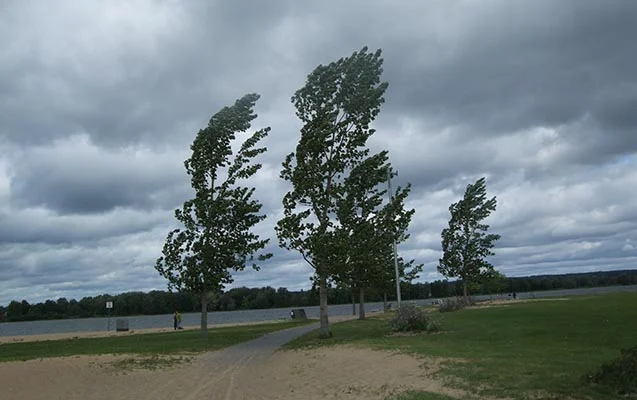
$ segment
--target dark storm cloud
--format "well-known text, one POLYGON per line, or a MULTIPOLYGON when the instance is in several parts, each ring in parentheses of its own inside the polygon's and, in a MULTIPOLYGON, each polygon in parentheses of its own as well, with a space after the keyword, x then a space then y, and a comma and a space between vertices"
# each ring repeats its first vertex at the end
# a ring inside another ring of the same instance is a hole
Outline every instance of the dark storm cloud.
POLYGON ((179 168, 183 163, 179 156, 180 152, 152 153, 142 148, 131 148, 114 151, 103 151, 88 141, 87 137, 77 136, 58 141, 51 147, 38 147, 16 152, 12 158, 11 197, 17 205, 30 206, 41 206, 63 214, 82 213, 86 214, 106 212, 118 207, 143 209, 147 210, 164 206, 171 207, 176 203, 164 204, 162 192, 172 191, 172 195, 181 195, 183 201, 188 190, 188 178, 183 169, 179 168))
MULTIPOLYGON (((0 97, 0 118, 8 139, 21 143, 39 143, 70 134, 88 133, 95 142, 111 146, 143 140, 147 142, 179 140, 181 135, 192 135, 217 109, 250 91, 260 82, 267 82, 263 67, 268 35, 262 35, 276 25, 283 14, 284 3, 244 2, 240 4, 234 3, 198 1, 183 3, 161 2, 139 2, 140 9, 130 9, 124 4, 110 5, 88 2, 78 9, 74 2, 62 3, 55 9, 48 9, 40 3, 32 2, 16 3, 1 17, 5 27, 3 37, 12 39, 12 45, 3 53, 3 64, 0 97), (61 29, 61 24, 78 30, 61 29), (36 24, 39 30, 29 31, 36 24)), ((266 91, 267 84, 259 88, 266 91)))

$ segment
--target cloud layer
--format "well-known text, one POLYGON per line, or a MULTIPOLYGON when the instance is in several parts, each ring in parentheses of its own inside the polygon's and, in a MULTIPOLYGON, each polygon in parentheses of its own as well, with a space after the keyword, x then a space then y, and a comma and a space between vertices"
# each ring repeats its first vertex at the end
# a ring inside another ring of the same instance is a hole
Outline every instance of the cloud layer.
POLYGON ((278 177, 281 160, 297 143, 299 125, 289 98, 315 66, 346 56, 366 45, 384 50, 385 78, 390 84, 371 147, 388 150, 399 175, 397 184, 413 183, 410 205, 416 209, 409 242, 400 245, 400 254, 426 264, 421 280, 438 279, 435 267, 440 254, 440 232, 448 220, 448 206, 462 195, 465 185, 483 175, 488 177, 488 191, 500 201, 490 221, 493 230, 503 235, 492 262, 508 276, 635 267, 637 237, 637 79, 634 73, 637 3, 617 0, 565 1, 365 1, 305 3, 288 0, 233 2, 150 0, 103 2, 66 0, 53 6, 34 1, 9 1, 0 15, 0 34, 6 44, 0 52, 0 305, 21 297, 32 301, 166 287, 153 267, 166 233, 175 225, 171 212, 190 195, 189 181, 182 166, 193 137, 216 110, 248 92, 261 93, 256 127, 271 126, 263 168, 254 181, 269 217, 258 229, 272 239, 275 257, 258 272, 248 271, 237 275, 236 284, 307 288, 311 271, 298 255, 277 249, 273 230, 286 186, 278 177))

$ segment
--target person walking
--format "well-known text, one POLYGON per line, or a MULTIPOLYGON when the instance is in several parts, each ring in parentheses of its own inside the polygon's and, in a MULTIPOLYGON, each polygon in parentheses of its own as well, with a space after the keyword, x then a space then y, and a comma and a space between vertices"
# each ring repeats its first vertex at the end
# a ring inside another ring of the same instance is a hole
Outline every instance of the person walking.
POLYGON ((181 327, 182 321, 182 314, 179 312, 177 312, 176 315, 176 324, 177 328, 175 329, 183 329, 182 325, 181 327))

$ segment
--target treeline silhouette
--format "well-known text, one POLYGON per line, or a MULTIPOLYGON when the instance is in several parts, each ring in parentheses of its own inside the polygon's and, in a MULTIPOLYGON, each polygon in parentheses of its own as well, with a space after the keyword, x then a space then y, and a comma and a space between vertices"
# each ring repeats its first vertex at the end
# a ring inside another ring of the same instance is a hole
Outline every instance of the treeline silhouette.
MULTIPOLYGON (((0 321, 26 321, 54 319, 101 317, 109 313, 105 306, 107 301, 113 301, 113 309, 109 312, 114 316, 122 316, 168 314, 176 310, 183 312, 200 312, 200 302, 199 297, 189 293, 172 293, 165 291, 152 291, 147 293, 141 292, 128 292, 117 295, 106 294, 93 297, 85 297, 80 300, 62 298, 33 304, 26 301, 13 301, 6 307, 0 307, 0 321)), ((472 295, 518 292, 529 292, 550 290, 637 284, 637 270, 623 270, 585 273, 507 278, 495 285, 486 282, 473 290, 472 295)), ((221 294, 211 296, 208 306, 208 311, 224 311, 275 308, 317 306, 319 302, 318 292, 314 290, 289 291, 285 288, 275 289, 271 287, 253 288, 240 287, 229 290, 221 294)), ((461 294, 462 286, 455 281, 438 280, 428 283, 401 284, 402 299, 407 300, 448 297, 461 294)), ((329 304, 351 303, 352 292, 332 287, 329 291, 329 304)), ((383 293, 376 291, 370 291, 366 298, 370 302, 383 301, 383 293)), ((395 301, 395 293, 388 293, 388 301, 395 301)))

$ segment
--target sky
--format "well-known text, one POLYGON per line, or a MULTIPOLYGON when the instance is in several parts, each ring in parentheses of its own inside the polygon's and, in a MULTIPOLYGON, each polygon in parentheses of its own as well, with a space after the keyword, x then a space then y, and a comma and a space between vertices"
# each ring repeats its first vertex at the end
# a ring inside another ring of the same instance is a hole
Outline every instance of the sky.
POLYGON ((172 211, 193 195, 183 165, 195 135, 219 109, 247 93, 260 93, 253 128, 271 127, 262 169, 252 181, 268 217, 256 230, 270 240, 274 256, 258 270, 235 274, 235 286, 269 286, 308 289, 312 271, 298 254, 280 249, 273 228, 282 210, 281 199, 289 186, 279 178, 283 158, 297 146, 300 125, 290 99, 313 69, 366 47, 383 50, 385 80, 390 84, 369 145, 374 151, 387 149, 398 175, 393 185, 414 185, 407 205, 415 210, 408 241, 398 246, 399 255, 425 265, 419 281, 439 279, 436 267, 441 254, 440 233, 449 219, 448 206, 461 198, 466 185, 485 175, 489 195, 498 198, 497 210, 488 220, 492 231, 502 235, 491 261, 504 275, 517 276, 636 268, 637 253, 637 51, 637 1, 627 0, 404 0, 296 1, 58 0, 54 2, 5 0, 0 7, 0 212, 0 305, 17 298, 32 301, 166 288, 166 282, 153 267, 169 230, 177 226, 172 211))

